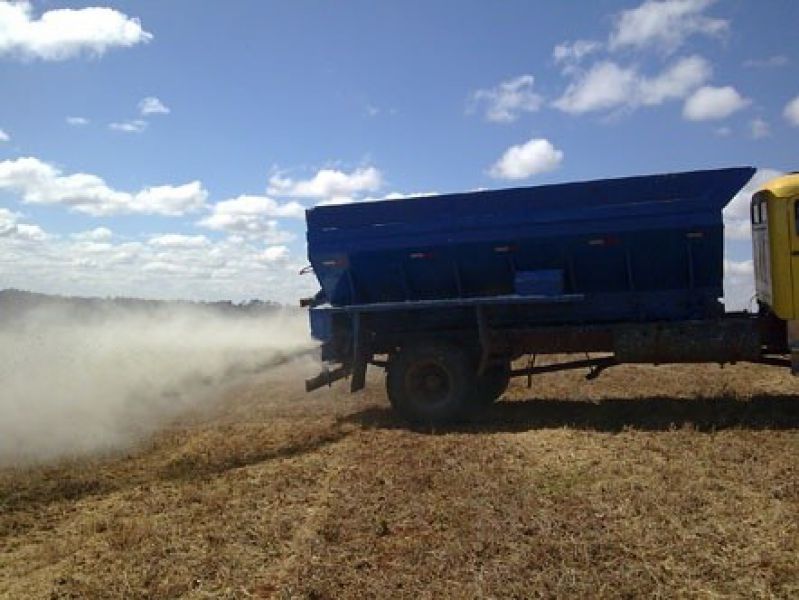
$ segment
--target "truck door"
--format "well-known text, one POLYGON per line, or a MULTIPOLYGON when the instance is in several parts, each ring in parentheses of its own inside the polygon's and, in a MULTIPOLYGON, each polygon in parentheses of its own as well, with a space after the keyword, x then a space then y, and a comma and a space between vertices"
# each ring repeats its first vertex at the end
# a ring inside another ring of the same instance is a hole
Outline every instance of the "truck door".
MULTIPOLYGON (((759 192, 752 197, 750 208, 755 284, 757 297, 759 301, 773 308, 775 298, 772 288, 772 277, 770 245, 770 238, 774 235, 773 228, 782 220, 776 220, 770 224, 773 232, 769 232, 768 213, 769 205, 766 199, 767 192, 759 192)), ((775 205, 772 201, 771 205, 772 211, 775 205)))
POLYGON ((790 270, 793 310, 792 318, 795 319, 799 318, 797 312, 799 300, 799 197, 788 200, 786 204, 788 210, 788 214, 790 245, 790 270))

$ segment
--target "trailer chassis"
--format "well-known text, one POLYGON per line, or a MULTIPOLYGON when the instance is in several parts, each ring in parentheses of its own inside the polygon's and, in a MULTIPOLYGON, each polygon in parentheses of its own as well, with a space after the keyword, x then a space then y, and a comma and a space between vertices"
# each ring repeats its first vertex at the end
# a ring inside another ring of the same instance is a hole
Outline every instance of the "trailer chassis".
MULTIPOLYGON (((443 361, 468 360, 475 380, 470 384, 479 388, 482 381, 493 394, 503 386, 502 378, 527 377, 530 386, 532 376, 565 370, 588 369, 587 378, 593 379, 612 366, 627 363, 665 364, 670 363, 716 363, 721 365, 745 362, 790 366, 784 322, 770 315, 744 312, 724 313, 715 318, 675 321, 633 321, 602 323, 555 323, 521 328, 504 324, 496 315, 509 307, 532 307, 536 305, 581 302, 582 294, 559 296, 498 296, 312 308, 317 317, 328 318, 331 334, 322 346, 322 358, 333 365, 305 382, 307 392, 350 377, 350 392, 356 392, 365 386, 368 364, 386 369, 391 380, 393 366, 407 363, 405 354, 413 352, 418 356, 426 348, 434 348, 443 361), (428 326, 413 327, 415 315, 438 311, 442 314, 457 309, 467 316, 457 326, 432 329, 428 326), (555 354, 585 354, 585 359, 542 365, 535 365, 538 356, 555 354), (524 356, 531 357, 526 367, 513 367, 511 363, 524 356), (395 328, 387 327, 387 323, 402 323, 395 328)), ((442 367, 444 375, 451 379, 460 371, 442 367)), ((401 395, 394 375, 394 396, 401 395)))

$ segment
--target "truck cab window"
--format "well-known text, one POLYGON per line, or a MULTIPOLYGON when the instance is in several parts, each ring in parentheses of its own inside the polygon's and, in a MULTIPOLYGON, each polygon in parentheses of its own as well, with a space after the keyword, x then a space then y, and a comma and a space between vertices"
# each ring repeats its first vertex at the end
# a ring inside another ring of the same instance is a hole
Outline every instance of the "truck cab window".
POLYGON ((793 201, 794 211, 794 216, 795 234, 799 237, 799 197, 793 201))

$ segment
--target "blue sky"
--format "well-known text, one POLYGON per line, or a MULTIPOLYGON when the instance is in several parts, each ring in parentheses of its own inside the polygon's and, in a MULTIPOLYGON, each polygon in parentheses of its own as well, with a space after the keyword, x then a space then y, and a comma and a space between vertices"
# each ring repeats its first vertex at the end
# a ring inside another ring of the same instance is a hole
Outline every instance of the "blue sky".
MULTIPOLYGON (((444 2, 187 1, 69 2, 0 2, 0 273, 0 286, 72 294, 239 300, 255 297, 291 302, 315 289, 313 278, 295 274, 305 263, 303 208, 320 203, 750 164, 764 169, 758 179, 797 168, 799 121, 799 3, 792 1, 701 0, 558 2, 444 2)), ((727 281, 731 304, 741 304, 750 296, 751 264, 742 198, 728 208, 727 281)))

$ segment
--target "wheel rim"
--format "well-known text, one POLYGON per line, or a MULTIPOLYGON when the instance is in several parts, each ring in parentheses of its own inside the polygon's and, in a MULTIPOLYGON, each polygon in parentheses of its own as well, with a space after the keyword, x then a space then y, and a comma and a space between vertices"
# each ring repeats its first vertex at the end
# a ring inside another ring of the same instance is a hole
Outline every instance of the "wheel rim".
POLYGON ((451 380, 448 371, 439 364, 432 362, 428 362, 415 365, 408 370, 405 380, 408 395, 419 403, 431 407, 444 403, 448 400, 451 390, 451 380))

